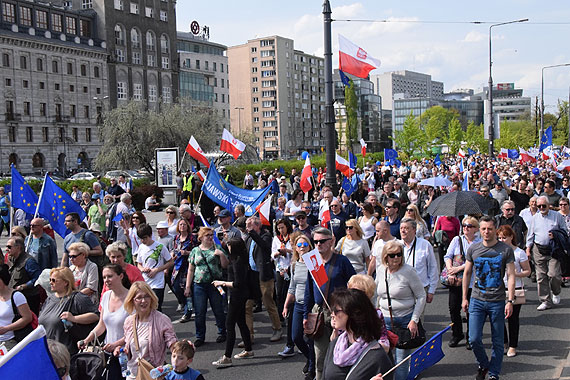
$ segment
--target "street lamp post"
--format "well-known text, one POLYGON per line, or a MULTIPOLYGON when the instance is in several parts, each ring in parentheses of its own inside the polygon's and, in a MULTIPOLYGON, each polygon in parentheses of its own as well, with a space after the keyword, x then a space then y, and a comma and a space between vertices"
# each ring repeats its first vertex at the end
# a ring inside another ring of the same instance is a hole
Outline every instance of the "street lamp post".
POLYGON ((335 194, 337 189, 336 182, 335 153, 335 120, 333 100, 332 62, 332 36, 331 26, 332 20, 331 16, 332 12, 329 0, 324 0, 323 7, 324 35, 324 70, 325 92, 325 117, 324 122, 326 130, 326 165, 327 169, 326 176, 326 184, 332 187, 335 194))
POLYGON ((551 65, 542 67, 541 74, 541 96, 540 117, 540 127, 539 142, 541 138, 542 140, 542 136, 544 132, 544 70, 550 68, 562 67, 566 66, 570 66, 570 63, 565 63, 563 64, 551 65))
POLYGON ((488 97, 489 105, 488 103, 489 113, 489 128, 488 132, 489 140, 489 154, 492 158, 494 155, 494 127, 492 95, 493 82, 492 77, 492 41, 491 43, 492 29, 493 27, 516 23, 520 23, 528 21, 528 19, 520 19, 516 20, 490 25, 489 30, 489 70, 488 93, 488 97))

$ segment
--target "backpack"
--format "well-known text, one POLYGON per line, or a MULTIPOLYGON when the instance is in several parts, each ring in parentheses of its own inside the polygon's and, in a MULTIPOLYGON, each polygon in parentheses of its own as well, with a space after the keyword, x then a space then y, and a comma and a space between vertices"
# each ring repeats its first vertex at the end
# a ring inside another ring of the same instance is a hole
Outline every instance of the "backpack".
MULTIPOLYGON (((38 327, 38 318, 36 314, 31 310, 32 317, 32 321, 26 326, 18 330, 13 330, 15 340, 19 342, 21 341, 30 333, 36 328, 38 327)), ((14 301, 14 291, 11 296, 11 303, 14 317, 12 322, 15 322, 21 318, 22 318, 16 305, 14 301)))

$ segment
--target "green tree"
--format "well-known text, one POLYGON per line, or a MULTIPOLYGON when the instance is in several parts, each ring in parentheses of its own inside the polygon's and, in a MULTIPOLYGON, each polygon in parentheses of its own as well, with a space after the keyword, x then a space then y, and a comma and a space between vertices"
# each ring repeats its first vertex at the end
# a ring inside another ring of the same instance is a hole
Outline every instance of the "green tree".
POLYGON ((532 120, 519 120, 515 121, 501 121, 500 132, 500 138, 496 140, 496 148, 498 149, 502 148, 511 149, 515 149, 519 147, 527 148, 534 145, 535 137, 535 127, 532 120))
POLYGON ((487 146, 487 141, 484 137, 484 128, 482 124, 476 126, 473 121, 471 121, 467 126, 464 139, 467 143, 467 147, 475 150, 479 150, 481 152, 486 152, 487 146))
POLYGON ((346 119, 346 139, 347 149, 351 150, 354 143, 358 138, 358 113, 357 115, 358 104, 353 82, 351 78, 349 86, 345 86, 345 97, 346 119))
POLYGON ((116 108, 106 113, 103 124, 100 129, 100 135, 103 146, 96 159, 95 165, 98 170, 102 171, 114 168, 125 169, 144 168, 154 175, 155 148, 163 148, 178 147, 183 152, 191 135, 194 135, 203 150, 207 151, 214 148, 219 140, 221 129, 218 116, 211 108, 203 104, 186 99, 182 99, 179 103, 171 104, 159 104, 159 111, 145 110, 140 102, 132 101, 125 105, 116 108))
POLYGON ((404 122, 402 130, 395 132, 394 140, 398 149, 404 152, 410 158, 416 150, 424 150, 426 146, 426 139, 425 132, 420 128, 418 119, 413 116, 413 113, 410 113, 404 122))
POLYGON ((461 143, 463 139, 463 131, 461 127, 461 124, 457 117, 453 117, 449 123, 448 132, 448 136, 446 140, 445 140, 449 148, 450 153, 454 155, 458 152, 461 146, 461 143))
POLYGON ((449 126, 449 124, 453 118, 458 116, 456 111, 447 109, 440 106, 433 106, 424 112, 421 116, 421 123, 426 135, 427 149, 431 149, 432 146, 438 145, 446 140, 446 136, 449 126))
MULTIPOLYGON (((554 121, 550 124, 553 125, 553 143, 556 145, 566 145, 568 142, 568 135, 569 131, 568 124, 568 102, 559 100, 556 114, 553 117, 554 121)), ((545 119, 546 122, 546 116, 545 119)))

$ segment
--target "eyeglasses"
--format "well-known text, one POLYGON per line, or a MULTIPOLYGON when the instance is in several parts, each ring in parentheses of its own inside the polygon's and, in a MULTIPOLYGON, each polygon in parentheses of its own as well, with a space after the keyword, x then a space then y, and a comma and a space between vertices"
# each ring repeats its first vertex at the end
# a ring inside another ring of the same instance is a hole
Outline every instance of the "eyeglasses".
POLYGON ((75 259, 83 254, 81 252, 80 254, 74 255, 69 255, 67 256, 71 259, 75 259))
POLYGON ((297 247, 301 248, 302 247, 308 247, 309 245, 309 243, 305 242, 298 242, 297 245, 297 247))
POLYGON ((151 299, 151 296, 149 295, 145 295, 140 297, 136 297, 133 299, 135 302, 139 302, 139 303, 143 301, 143 300, 147 300, 151 299))
POLYGON ((141 219, 137 216, 132 216, 131 218, 132 220, 137 219, 137 220, 141 219))
POLYGON ((391 258, 392 259, 393 259, 397 257, 402 257, 403 255, 404 254, 400 252, 400 253, 391 254, 387 254, 387 257, 391 258))
POLYGON ((10 249, 13 247, 10 245, 6 245, 6 249, 10 249))
POLYGON ((44 227, 42 225, 38 224, 31 224, 30 227, 44 227))
POLYGON ((167 214, 176 214, 172 211, 166 211, 167 214))
POLYGON ((339 205, 334 204, 332 205, 330 206, 332 207, 339 207, 339 205))
POLYGON ((559 203, 559 206, 568 206, 568 203, 559 203))
POLYGON ((387 206, 389 205, 385 206, 385 210, 386 209, 396 208, 393 206, 387 206))
POLYGON ((548 205, 541 204, 536 206, 539 208, 548 208, 548 205))
POLYGON ((322 244, 323 244, 331 240, 331 238, 327 238, 327 239, 314 240, 315 244, 315 245, 322 244))
POLYGON ((336 315, 340 313, 344 313, 345 312, 341 309, 333 309, 332 311, 331 309, 331 314, 334 315, 336 315))
POLYGON ((514 208, 504 208, 503 210, 506 212, 511 212, 515 210, 514 208))
POLYGON ((351 230, 355 227, 351 226, 346 226, 347 231, 348 230, 351 230))
POLYGON ((462 227, 465 228, 473 228, 474 226, 475 225, 467 224, 463 224, 462 227))

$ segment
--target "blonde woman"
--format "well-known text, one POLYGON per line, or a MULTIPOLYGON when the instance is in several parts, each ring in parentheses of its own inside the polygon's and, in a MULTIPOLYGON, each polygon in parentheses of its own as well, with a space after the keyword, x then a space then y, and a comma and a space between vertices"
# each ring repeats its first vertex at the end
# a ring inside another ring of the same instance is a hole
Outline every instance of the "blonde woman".
POLYGON ((366 273, 366 268, 370 263, 371 257, 371 253, 368 241, 363 238, 363 232, 358 222, 354 219, 346 220, 346 236, 340 239, 336 247, 336 251, 348 258, 357 273, 366 273))
POLYGON ((415 220, 417 224, 416 233, 416 237, 424 238, 426 240, 430 238, 430 233, 428 227, 423 219, 420 215, 418 207, 414 204, 407 205, 405 217, 407 218, 411 218, 415 220))
POLYGON ((77 291, 75 285, 75 279, 73 273, 69 268, 63 267, 53 268, 50 272, 50 284, 53 294, 49 295, 42 308, 39 315, 39 324, 43 325, 46 330, 46 335, 48 339, 53 339, 65 345, 72 355, 78 352, 77 341, 85 338, 88 332, 87 330, 84 336, 74 335, 71 330, 75 324, 82 325, 88 325, 96 323, 100 317, 96 305, 91 301, 90 297, 77 291), (62 319, 73 325, 64 325, 62 319))
POLYGON ((170 205, 165 209, 166 219, 166 220, 169 226, 168 228, 168 232, 170 236, 174 237, 177 235, 178 221, 179 221, 178 216, 178 210, 176 206, 170 205))
POLYGON ((68 256, 72 264, 70 267, 73 273, 75 280, 75 286, 78 291, 90 297, 94 304, 98 305, 98 298, 99 280, 98 269, 96 264, 87 259, 90 249, 88 245, 80 242, 76 242, 71 244, 68 248, 69 252, 68 256))

